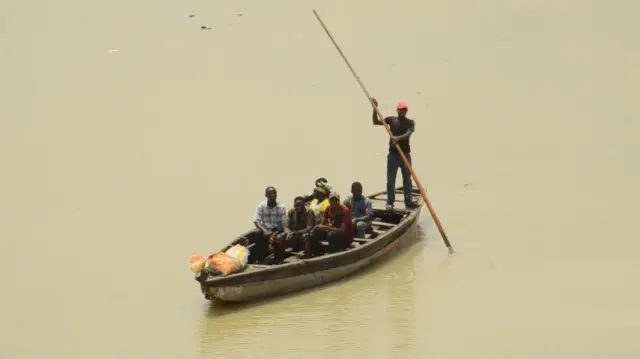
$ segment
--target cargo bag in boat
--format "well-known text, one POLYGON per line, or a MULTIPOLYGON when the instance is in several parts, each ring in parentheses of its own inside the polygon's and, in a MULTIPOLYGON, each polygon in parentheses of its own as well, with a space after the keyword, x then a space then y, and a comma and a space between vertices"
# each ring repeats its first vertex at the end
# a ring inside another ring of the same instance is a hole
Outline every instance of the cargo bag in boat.
POLYGON ((218 252, 209 256, 206 261, 205 266, 205 271, 215 276, 222 275, 228 275, 233 273, 238 272, 243 269, 242 263, 235 258, 223 252, 218 252))
POLYGON ((249 256, 249 248, 246 247, 238 244, 236 244, 230 248, 226 251, 224 252, 228 255, 240 261, 241 263, 242 268, 243 268, 247 265, 249 256))
POLYGON ((189 260, 191 272, 197 273, 203 270, 215 276, 232 274, 241 271, 247 265, 249 254, 249 249, 241 245, 236 245, 223 252, 216 252, 206 258, 199 255, 192 255, 189 260))
POLYGON ((206 262, 206 258, 200 255, 192 255, 189 259, 190 268, 192 272, 197 273, 203 270, 205 266, 206 262))

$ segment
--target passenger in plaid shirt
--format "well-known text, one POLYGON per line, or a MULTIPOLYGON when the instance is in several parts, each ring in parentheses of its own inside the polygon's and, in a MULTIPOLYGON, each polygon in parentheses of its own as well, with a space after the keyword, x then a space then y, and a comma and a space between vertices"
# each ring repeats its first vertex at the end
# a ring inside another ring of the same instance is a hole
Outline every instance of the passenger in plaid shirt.
POLYGON ((277 200, 277 190, 273 187, 266 187, 265 194, 266 199, 257 206, 254 222, 256 227, 247 237, 249 244, 255 244, 250 250, 249 263, 253 264, 257 261, 261 261, 265 259, 268 254, 270 239, 279 233, 283 232, 288 220, 286 207, 277 200))

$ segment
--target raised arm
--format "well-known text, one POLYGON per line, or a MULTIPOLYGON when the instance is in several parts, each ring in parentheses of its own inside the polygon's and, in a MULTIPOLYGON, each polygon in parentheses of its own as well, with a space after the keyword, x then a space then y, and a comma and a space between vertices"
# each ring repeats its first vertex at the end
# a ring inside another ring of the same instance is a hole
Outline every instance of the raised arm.
POLYGON ((373 110, 372 121, 373 124, 376 125, 383 125, 381 121, 379 119, 375 110, 373 110))
MULTIPOLYGON (((372 121, 374 125, 383 125, 383 123, 378 118, 376 110, 374 108, 372 116, 372 121)), ((375 98, 371 98, 372 101, 376 107, 376 108, 378 107, 378 103, 376 99, 375 98)), ((386 119, 385 120, 386 122, 386 119)))

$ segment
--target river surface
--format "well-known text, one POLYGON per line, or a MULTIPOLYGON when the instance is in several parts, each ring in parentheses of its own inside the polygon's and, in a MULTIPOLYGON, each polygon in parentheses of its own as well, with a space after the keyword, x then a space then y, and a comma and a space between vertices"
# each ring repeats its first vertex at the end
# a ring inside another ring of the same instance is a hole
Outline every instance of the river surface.
POLYGON ((270 1, 228 0, 156 1, 0 0, 0 283, 0 359, 150 358, 165 359, 280 358, 599 359, 640 357, 640 238, 638 230, 640 127, 640 4, 636 1, 545 0, 431 1, 270 1), (358 85, 312 13, 315 7, 384 113, 392 115, 396 101, 406 101, 417 128, 412 140, 414 166, 457 253, 450 259, 426 207, 411 245, 362 275, 306 293, 239 308, 212 306, 203 298, 186 261, 192 253, 210 254, 247 228, 268 184, 276 186, 283 202, 289 206, 294 196, 310 192, 316 178, 325 177, 345 196, 353 180, 361 180, 367 193, 385 188, 386 132, 371 125, 370 108, 358 85))

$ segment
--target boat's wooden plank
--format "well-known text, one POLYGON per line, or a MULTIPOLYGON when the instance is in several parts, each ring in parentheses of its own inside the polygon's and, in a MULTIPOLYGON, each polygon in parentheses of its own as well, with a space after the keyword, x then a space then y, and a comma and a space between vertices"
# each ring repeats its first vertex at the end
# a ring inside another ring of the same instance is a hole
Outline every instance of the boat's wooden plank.
MULTIPOLYGON (((369 195, 368 197, 372 198, 373 197, 385 196, 387 193, 386 189, 385 191, 378 192, 374 194, 369 195)), ((412 194, 415 195, 421 195, 420 191, 417 187, 413 187, 412 190, 412 194)), ((396 188, 394 192, 397 194, 403 194, 404 192, 404 190, 400 187, 401 188, 396 188)))
POLYGON ((244 272, 250 272, 257 271, 269 268, 272 266, 266 265, 250 264, 245 267, 244 272))
MULTIPOLYGON (((387 198, 386 196, 384 197, 380 197, 372 198, 372 201, 378 201, 387 203, 387 198)), ((394 203, 399 202, 404 202, 404 199, 402 198, 396 198, 394 202, 394 203)))
POLYGON ((374 229, 373 228, 373 233, 375 233, 378 237, 386 233, 386 231, 381 231, 374 229))
POLYGON ((293 248, 290 247, 285 249, 285 252, 291 254, 292 256, 301 257, 305 255, 304 251, 296 252, 293 251, 293 248))
MULTIPOLYGON (((353 241, 350 245, 351 248, 356 248, 360 246, 362 244, 359 242, 366 243, 368 242, 368 240, 365 240, 358 238, 354 238, 354 243, 353 241)), ((325 247, 327 247, 329 246, 329 242, 327 241, 321 241, 320 244, 325 247)))
POLYGON ((283 263, 291 263, 296 262, 301 260, 302 259, 296 256, 292 256, 285 258, 283 261, 283 263))
MULTIPOLYGON (((409 210, 406 209, 406 208, 403 200, 398 201, 397 199, 394 203, 394 207, 393 211, 397 213, 402 213, 409 210)), ((373 209, 379 211, 386 210, 386 199, 383 201, 372 201, 373 203, 373 209)))
POLYGON ((376 221, 372 221, 372 226, 376 227, 374 226, 385 228, 392 228, 398 225, 384 222, 376 221))
MULTIPOLYGON (((372 205, 374 209, 383 210, 385 210, 386 204, 386 197, 385 199, 372 201, 372 205)), ((404 201, 400 201, 396 200, 394 203, 394 207, 397 209, 401 208, 404 209, 404 201)))
MULTIPOLYGON (((387 198, 386 194, 373 198, 370 199, 373 201, 387 201, 388 197, 387 198)), ((394 202, 404 202, 404 196, 401 192, 395 196, 395 198, 394 202)), ((415 193, 411 195, 414 201, 420 199, 422 195, 416 194, 415 193)))
MULTIPOLYGON (((368 237, 370 238, 357 238, 357 237, 353 239, 353 243, 358 243, 358 245, 368 243, 375 239, 375 238, 368 237)), ((375 230, 374 228, 372 232, 379 236, 385 233, 386 232, 375 230)), ((321 241, 320 244, 324 246, 328 246, 330 242, 326 241, 321 241)), ((366 235, 371 236, 371 233, 366 235)), ((302 253, 304 252, 299 252, 302 253)))

